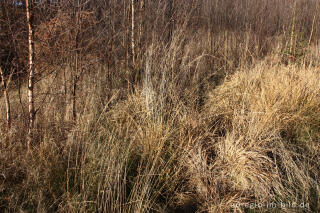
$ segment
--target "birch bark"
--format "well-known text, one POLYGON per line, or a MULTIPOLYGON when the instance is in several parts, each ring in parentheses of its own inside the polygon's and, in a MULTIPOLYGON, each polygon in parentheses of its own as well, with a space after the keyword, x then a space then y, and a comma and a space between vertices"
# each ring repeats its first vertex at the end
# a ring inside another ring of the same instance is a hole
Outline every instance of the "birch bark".
POLYGON ((28 71, 28 94, 29 114, 29 120, 28 141, 28 149, 30 148, 30 144, 32 140, 33 136, 34 121, 35 117, 34 102, 34 42, 33 21, 33 16, 32 12, 33 8, 33 0, 25 0, 26 6, 26 13, 28 32, 28 45, 29 49, 28 66, 29 64, 28 71))
POLYGON ((6 106, 6 123, 7 129, 8 131, 11 127, 11 111, 10 100, 8 92, 9 86, 13 72, 11 72, 8 79, 6 80, 2 69, 0 68, 1 83, 3 88, 4 95, 6 106))

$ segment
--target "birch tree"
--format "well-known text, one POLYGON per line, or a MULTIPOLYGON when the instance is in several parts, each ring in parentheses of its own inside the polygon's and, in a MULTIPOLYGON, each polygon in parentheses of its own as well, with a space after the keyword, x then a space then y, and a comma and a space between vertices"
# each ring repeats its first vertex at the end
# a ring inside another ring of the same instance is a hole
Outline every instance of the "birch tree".
POLYGON ((11 110, 9 94, 8 93, 9 87, 13 73, 14 72, 10 72, 10 74, 8 78, 6 80, 6 78, 3 71, 1 67, 0 66, 0 70, 1 84, 3 88, 3 92, 5 100, 6 110, 6 126, 8 131, 11 127, 11 110))
POLYGON ((135 68, 135 0, 131 0, 131 41, 132 57, 132 64, 135 68))
POLYGON ((29 114, 29 120, 28 141, 28 149, 30 149, 30 144, 33 138, 34 121, 35 117, 34 102, 34 54, 34 44, 33 17, 33 7, 34 3, 33 0, 25 0, 26 11, 26 15, 28 31, 28 50, 29 48, 28 55, 28 94, 29 114))

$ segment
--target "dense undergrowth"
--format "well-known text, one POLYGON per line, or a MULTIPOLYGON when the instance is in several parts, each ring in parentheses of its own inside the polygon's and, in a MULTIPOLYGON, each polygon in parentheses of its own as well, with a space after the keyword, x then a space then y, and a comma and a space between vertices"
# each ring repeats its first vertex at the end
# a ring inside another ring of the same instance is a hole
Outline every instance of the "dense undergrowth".
MULTIPOLYGON (((238 68, 214 89, 204 91, 206 95, 202 109, 198 111, 194 108, 196 97, 191 89, 185 91, 185 99, 179 97, 170 87, 181 85, 169 85, 165 89, 156 91, 156 85, 147 82, 126 98, 121 98, 118 91, 104 106, 99 104, 99 91, 97 85, 88 83, 87 92, 83 99, 83 111, 79 116, 76 124, 68 124, 62 98, 57 97, 48 103, 39 119, 37 137, 39 141, 28 153, 24 145, 26 138, 22 119, 8 132, 1 130, 1 206, 2 211, 83 212, 92 211, 111 212, 174 212, 184 208, 194 211, 224 212, 231 210, 243 212, 247 203, 259 203, 265 205, 273 202, 277 203, 302 202, 308 203, 309 207, 302 210, 315 212, 319 210, 320 149, 319 144, 319 107, 320 77, 317 66, 306 67, 295 65, 269 64, 262 60, 251 66, 238 68)), ((302 209, 283 208, 283 212, 301 211, 302 209)))
MULTIPOLYGON (((5 129, 5 112, 0 115, 0 212, 316 212, 320 211, 320 81, 319 48, 315 42, 306 43, 308 37, 295 38, 296 45, 293 53, 288 33, 264 37, 250 30, 244 31, 222 30, 209 35, 202 29, 196 32, 190 32, 187 25, 183 25, 175 31, 169 43, 154 40, 142 54, 141 69, 136 76, 136 84, 129 89, 125 80, 124 64, 118 63, 111 67, 98 62, 82 75, 78 85, 76 120, 72 119, 71 96, 68 92, 72 81, 71 68, 67 66, 48 75, 36 84, 37 116, 34 140, 29 151, 26 147, 28 124, 26 113, 26 95, 14 87, 10 91, 13 121, 11 129, 5 129)), ((1 98, 1 113, 5 106, 1 98)))

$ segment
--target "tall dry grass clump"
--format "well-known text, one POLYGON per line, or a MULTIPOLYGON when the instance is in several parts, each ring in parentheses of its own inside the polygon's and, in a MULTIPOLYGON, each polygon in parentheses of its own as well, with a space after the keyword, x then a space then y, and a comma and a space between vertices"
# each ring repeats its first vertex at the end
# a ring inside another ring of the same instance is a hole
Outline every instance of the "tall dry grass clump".
MULTIPOLYGON (((262 204, 265 210, 266 205, 271 203, 308 202, 313 212, 319 210, 319 159, 320 155, 319 136, 319 119, 320 112, 319 107, 320 76, 316 68, 308 68, 277 66, 270 66, 262 63, 249 70, 239 70, 233 75, 226 79, 224 83, 209 94, 205 109, 202 114, 205 124, 215 135, 209 140, 200 142, 187 153, 185 162, 189 175, 189 181, 191 188, 198 196, 204 208, 210 212, 241 211, 245 209, 257 208, 256 204, 262 204)), ((282 209, 289 212, 302 210, 300 209, 282 209)))

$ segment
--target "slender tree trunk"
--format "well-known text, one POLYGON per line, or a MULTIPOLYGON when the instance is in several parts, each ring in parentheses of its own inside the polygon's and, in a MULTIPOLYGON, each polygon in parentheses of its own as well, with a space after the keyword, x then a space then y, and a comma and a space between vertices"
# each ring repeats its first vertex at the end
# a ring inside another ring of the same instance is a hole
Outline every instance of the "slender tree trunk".
POLYGON ((32 15, 33 9, 33 0, 25 0, 26 6, 26 11, 28 31, 28 36, 29 56, 29 61, 28 59, 29 67, 28 90, 29 111, 29 121, 28 142, 28 149, 30 149, 30 144, 32 141, 33 137, 34 121, 35 117, 34 102, 34 96, 33 92, 34 86, 34 42, 33 21, 33 13, 32 15))
POLYGON ((144 3, 145 5, 144 0, 140 0, 139 9, 139 23, 138 42, 139 50, 143 49, 142 48, 142 37, 143 25, 144 11, 143 13, 144 3))
POLYGON ((113 59, 112 57, 114 49, 114 45, 115 25, 115 13, 114 8, 117 2, 111 1, 109 5, 110 17, 109 23, 110 27, 110 40, 111 40, 110 44, 108 48, 109 48, 108 61, 108 65, 107 69, 108 69, 107 73, 108 91, 107 100, 113 95, 111 94, 112 88, 112 74, 111 70, 113 65, 113 59))
POLYGON ((312 26, 309 39, 308 44, 309 46, 311 44, 312 36, 313 36, 314 28, 316 17, 318 13, 318 1, 316 4, 316 11, 313 18, 312 25, 312 26))
POLYGON ((5 100, 6 104, 6 109, 7 125, 7 126, 8 131, 11 127, 11 114, 10 101, 9 96, 7 91, 7 87, 4 91, 5 100))
POLYGON ((166 37, 167 41, 165 42, 170 42, 173 34, 174 27, 173 10, 174 4, 174 0, 167 0, 166 3, 166 9, 165 13, 166 17, 165 18, 167 19, 168 23, 167 38, 166 37))
POLYGON ((206 15, 207 15, 208 32, 208 36, 209 50, 210 54, 211 53, 213 48, 212 29, 212 25, 213 27, 212 18, 212 12, 211 14, 212 8, 212 1, 210 0, 205 3, 207 4, 209 8, 207 8, 208 11, 206 15))
POLYGON ((135 7, 134 0, 131 0, 131 41, 132 57, 132 64, 135 68, 135 7))
POLYGON ((290 39, 290 58, 289 63, 292 64, 294 63, 295 57, 295 33, 296 17, 296 9, 297 5, 295 0, 294 4, 293 13, 292 23, 290 39))
POLYGON ((127 9, 126 4, 124 4, 124 22, 126 26, 125 34, 124 38, 125 52, 126 50, 125 59, 125 66, 127 82, 127 89, 129 93, 130 91, 130 78, 129 61, 129 45, 130 40, 129 31, 129 19, 130 17, 129 12, 130 4, 128 8, 127 9))
POLYGON ((72 111, 73 121, 75 122, 77 118, 76 109, 76 90, 77 86, 76 82, 73 83, 72 94, 72 111))
POLYGON ((135 81, 135 74, 137 73, 133 73, 131 72, 136 72, 136 63, 135 58, 136 60, 135 47, 135 41, 136 43, 135 36, 135 4, 135 0, 131 0, 131 41, 132 65, 133 69, 129 74, 131 83, 131 91, 134 91, 134 86, 136 82, 135 81))
POLYGON ((10 100, 8 92, 9 86, 11 80, 12 74, 14 72, 11 72, 9 77, 7 81, 6 82, 5 77, 2 69, 0 68, 1 81, 4 93, 5 100, 6 106, 6 116, 7 118, 6 123, 7 129, 8 131, 11 127, 11 111, 10 100))
POLYGON ((72 113, 73 121, 76 122, 77 118, 77 93, 78 81, 82 72, 81 54, 80 47, 81 49, 80 42, 81 42, 82 22, 81 18, 82 10, 81 2, 78 0, 77 3, 77 9, 75 12, 75 23, 77 27, 76 26, 75 43, 75 47, 74 66, 73 75, 72 80, 73 78, 72 93, 72 113))
POLYGON ((73 77, 72 94, 72 112, 73 120, 75 123, 77 118, 76 109, 76 97, 77 83, 78 79, 77 75, 78 69, 78 55, 76 52, 75 61, 75 67, 73 71, 74 75, 73 73, 73 77))

